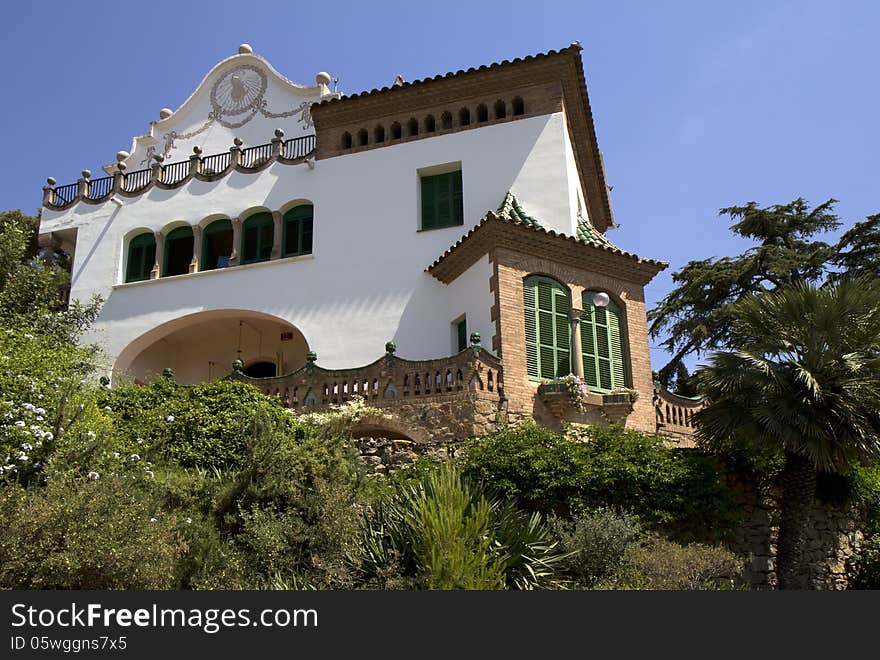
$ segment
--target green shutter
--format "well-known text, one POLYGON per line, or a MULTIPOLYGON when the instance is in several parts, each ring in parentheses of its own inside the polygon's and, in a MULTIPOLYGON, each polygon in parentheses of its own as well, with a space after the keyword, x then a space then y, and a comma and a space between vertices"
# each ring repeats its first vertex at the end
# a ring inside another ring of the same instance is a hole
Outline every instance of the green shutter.
POLYGON ((271 213, 257 213, 247 218, 243 224, 243 258, 242 263, 250 263, 268 260, 271 254, 274 231, 274 221, 271 213))
POLYGON ((437 185, 436 177, 427 176, 421 178, 422 188, 421 186, 422 202, 422 229, 432 229, 437 226, 436 217, 436 201, 437 193, 436 191, 437 185))
POLYGON ((530 276, 524 280, 524 306, 527 370, 530 378, 552 379, 570 373, 569 295, 567 289, 557 282, 543 276, 530 276))
POLYGON ((421 202, 422 214, 421 229, 425 230, 459 225, 463 225, 463 199, 461 170, 438 175, 421 177, 421 202))
POLYGON ((581 342, 585 380, 590 388, 602 391, 607 391, 626 386, 621 329, 621 309, 612 302, 605 308, 596 308, 592 301, 595 291, 584 291, 582 300, 584 311, 581 317, 581 342))
POLYGON ((151 271, 155 263, 156 249, 155 238, 152 233, 146 232, 135 236, 129 243, 125 282, 141 281, 149 279, 151 271))
POLYGON ((282 243, 284 247, 283 256, 294 256, 306 254, 310 254, 312 250, 313 207, 309 204, 304 204, 293 208, 284 214, 282 243))
POLYGON ((611 364, 613 388, 625 387, 625 373, 623 357, 622 340, 622 331, 620 315, 620 309, 612 303, 608 305, 608 321, 611 355, 611 364))
POLYGON ((538 345, 536 306, 536 285, 528 279, 524 282, 525 331, 526 343, 526 351, 527 371, 530 378, 539 378, 537 345, 538 345))
POLYGON ((466 319, 462 319, 461 321, 456 324, 457 338, 458 351, 460 352, 467 348, 467 328, 466 319))

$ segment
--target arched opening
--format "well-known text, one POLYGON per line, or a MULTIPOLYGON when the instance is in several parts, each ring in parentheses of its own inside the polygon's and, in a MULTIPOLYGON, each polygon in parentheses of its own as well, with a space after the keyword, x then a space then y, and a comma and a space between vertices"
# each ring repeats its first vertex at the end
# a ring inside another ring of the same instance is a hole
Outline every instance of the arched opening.
POLYGON ((243 373, 252 378, 268 378, 275 377, 277 375, 277 367, 275 363, 267 361, 256 361, 244 368, 243 373))
POLYGON ((233 248, 233 230, 231 220, 227 219, 220 219, 212 222, 204 228, 202 240, 202 253, 200 269, 202 271, 228 267, 233 248))
POLYGON ((342 149, 352 149, 352 136, 350 132, 344 132, 341 141, 341 145, 342 149))
POLYGON ((506 118, 506 103, 500 99, 495 102, 494 111, 495 119, 497 120, 506 118))
POLYGON ((453 120, 452 115, 449 111, 444 111, 441 116, 441 126, 442 130, 450 130, 453 126, 453 120))
POLYGON ((358 138, 358 146, 368 146, 368 133, 366 129, 360 129, 357 134, 358 138))
POLYGON ((523 284, 526 349, 526 365, 529 378, 533 380, 555 379, 571 373, 571 339, 569 311, 571 307, 570 290, 558 281, 542 275, 530 275, 524 279, 523 284))
POLYGON ((391 126, 391 139, 396 140, 401 139, 402 133, 402 128, 400 122, 394 122, 391 126))
POLYGON ((155 237, 152 232, 143 232, 133 237, 129 242, 125 275, 125 283, 148 280, 155 263, 156 255, 156 246, 155 237))
POLYGON ((163 277, 189 273, 189 269, 193 256, 194 237, 192 227, 188 226, 184 226, 174 229, 165 236, 164 261, 161 273, 163 277))
POLYGON ((247 264, 270 260, 273 244, 274 230, 274 221, 271 213, 265 212, 259 212, 248 217, 242 224, 242 264, 247 264))
POLYGON ((488 121, 489 116, 488 109, 486 105, 481 103, 477 107, 477 122, 480 123, 488 121))
POLYGON ((459 126, 466 126, 470 125, 471 121, 471 114, 469 109, 463 106, 459 111, 459 126))
POLYGON ((159 378, 165 368, 173 369, 176 382, 186 384, 222 379, 231 373, 233 361, 237 359, 266 375, 252 377, 264 377, 289 373, 305 365, 309 347, 303 334, 292 324, 273 315, 247 310, 212 310, 189 315, 161 324, 130 343, 120 354, 114 367, 114 379, 131 379, 137 382, 147 382, 159 378), (260 363, 270 363, 274 369, 274 374, 268 374, 268 366, 256 367, 260 363))
POLYGON ((283 217, 283 231, 282 242, 283 248, 282 257, 295 256, 311 254, 312 250, 313 220, 313 206, 309 204, 300 204, 287 211, 283 217))
POLYGON ((512 115, 517 116, 523 115, 525 111, 524 106, 524 100, 520 97, 515 97, 512 102, 512 115))
POLYGON ((377 125, 374 129, 374 143, 383 143, 385 140, 385 128, 381 125, 377 125))
POLYGON ((417 136, 419 133, 419 127, 417 119, 411 118, 408 122, 407 127, 408 125, 408 136, 417 136))
POLYGON ((425 119, 424 125, 426 133, 432 133, 436 131, 436 123, 435 119, 433 115, 428 115, 425 119))

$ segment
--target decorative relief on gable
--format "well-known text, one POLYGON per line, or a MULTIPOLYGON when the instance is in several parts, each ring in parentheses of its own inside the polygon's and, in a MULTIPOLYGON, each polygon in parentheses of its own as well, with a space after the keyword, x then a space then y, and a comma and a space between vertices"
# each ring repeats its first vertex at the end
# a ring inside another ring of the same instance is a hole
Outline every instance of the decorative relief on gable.
POLYGON ((149 167, 155 154, 160 153, 166 160, 177 147, 176 142, 193 138, 203 133, 216 123, 230 129, 240 128, 249 122, 258 114, 270 119, 288 118, 298 115, 296 120, 305 131, 313 126, 310 109, 313 100, 303 101, 289 110, 278 112, 274 112, 268 109, 268 102, 264 97, 268 84, 267 74, 262 68, 249 64, 243 64, 231 70, 219 78, 211 88, 210 99, 212 109, 208 114, 205 122, 197 129, 182 134, 173 130, 163 134, 161 153, 155 145, 148 147, 144 158, 138 164, 143 167, 149 167))

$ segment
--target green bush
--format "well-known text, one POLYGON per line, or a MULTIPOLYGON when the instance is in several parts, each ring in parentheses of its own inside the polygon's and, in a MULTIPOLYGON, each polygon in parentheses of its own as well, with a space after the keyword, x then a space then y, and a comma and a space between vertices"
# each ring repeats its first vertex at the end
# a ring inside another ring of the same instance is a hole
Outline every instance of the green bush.
POLYGON ((245 456, 247 439, 252 434, 255 416, 265 415, 275 424, 292 431, 295 425, 294 419, 277 400, 264 395, 252 385, 237 381, 219 381, 189 386, 178 386, 167 378, 146 386, 126 385, 102 392, 99 404, 112 419, 121 436, 146 447, 158 449, 166 458, 186 467, 226 467, 238 465, 245 456))
POLYGON ((743 568, 741 560, 733 553, 719 546, 696 544, 683 545, 661 538, 655 538, 643 544, 636 544, 626 550, 619 571, 600 586, 613 589, 666 590, 722 590, 743 588, 742 572, 743 568))
POLYGON ((858 468, 852 474, 854 499, 863 507, 865 516, 864 536, 858 553, 847 562, 847 575, 850 589, 880 589, 880 465, 858 468))
POLYGON ((28 489, 12 486, 0 490, 0 511, 5 529, 0 538, 0 587, 10 589, 163 589, 174 587, 175 561, 184 549, 184 539, 178 528, 184 523, 174 515, 161 512, 147 490, 122 477, 103 476, 95 479, 50 479, 45 487, 28 489))
POLYGON ((738 510, 733 494, 721 481, 719 467, 715 459, 699 451, 667 448, 660 438, 616 427, 589 426, 565 436, 530 423, 499 430, 473 442, 467 449, 463 463, 465 474, 516 500, 525 508, 566 516, 603 507, 630 511, 648 526, 686 535, 711 533, 721 535, 732 530, 737 520, 738 510))
POLYGON ((606 579, 621 569, 622 562, 626 552, 635 544, 639 543, 642 537, 642 530, 637 518, 628 514, 615 512, 608 509, 601 509, 594 512, 582 514, 571 520, 553 518, 552 528, 559 541, 560 548, 566 556, 562 563, 562 568, 568 577, 578 586, 589 588, 606 579))

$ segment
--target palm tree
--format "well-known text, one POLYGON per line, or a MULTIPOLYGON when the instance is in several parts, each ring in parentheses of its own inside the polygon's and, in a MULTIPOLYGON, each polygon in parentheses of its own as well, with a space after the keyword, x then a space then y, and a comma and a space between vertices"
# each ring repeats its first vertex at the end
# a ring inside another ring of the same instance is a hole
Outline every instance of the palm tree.
POLYGON ((820 287, 801 285, 777 292, 755 295, 737 304, 731 344, 736 350, 716 353, 697 375, 708 405, 696 415, 698 441, 709 449, 720 451, 769 444, 784 453, 784 466, 781 476, 781 510, 777 549, 777 574, 780 589, 798 588, 802 552, 819 470, 846 474, 854 464, 880 459, 880 279, 857 279, 820 287))

